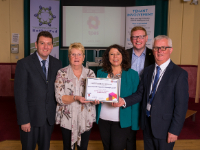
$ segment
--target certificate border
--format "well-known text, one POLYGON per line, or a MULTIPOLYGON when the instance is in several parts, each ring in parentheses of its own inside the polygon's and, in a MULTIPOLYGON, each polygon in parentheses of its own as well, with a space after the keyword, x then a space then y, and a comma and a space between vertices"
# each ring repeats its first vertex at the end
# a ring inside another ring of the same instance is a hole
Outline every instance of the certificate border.
POLYGON ((111 102, 116 103, 120 102, 119 101, 119 79, 105 78, 97 78, 87 77, 86 80, 85 94, 85 97, 86 101, 96 101, 93 99, 87 99, 87 93, 88 79, 93 79, 106 80, 117 80, 117 101, 113 102, 114 101, 100 100, 100 102, 106 102, 110 103, 108 102, 113 103, 111 102))

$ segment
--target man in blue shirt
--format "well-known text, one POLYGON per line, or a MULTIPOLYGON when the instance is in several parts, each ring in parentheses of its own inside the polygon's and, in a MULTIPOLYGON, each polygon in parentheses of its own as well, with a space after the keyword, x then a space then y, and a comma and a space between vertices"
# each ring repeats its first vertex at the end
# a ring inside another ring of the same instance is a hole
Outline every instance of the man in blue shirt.
MULTIPOLYGON (((146 48, 146 43, 148 40, 148 36, 146 31, 145 28, 144 28, 140 26, 135 26, 131 31, 130 39, 133 45, 134 46, 126 51, 128 51, 131 63, 131 68, 136 71, 138 72, 140 79, 143 72, 144 68, 150 65, 155 63, 155 60, 153 55, 152 50, 147 47, 146 48)), ((126 149, 129 150, 136 150, 136 135, 137 131, 133 130, 130 132, 130 136, 129 136, 127 141, 127 145, 126 149)))

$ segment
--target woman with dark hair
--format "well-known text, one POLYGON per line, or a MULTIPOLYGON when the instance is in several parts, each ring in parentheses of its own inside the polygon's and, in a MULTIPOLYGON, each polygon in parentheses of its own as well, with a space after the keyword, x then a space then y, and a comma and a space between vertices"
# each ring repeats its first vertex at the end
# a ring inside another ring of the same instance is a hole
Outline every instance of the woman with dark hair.
MULTIPOLYGON (((131 130, 138 130, 139 128, 139 103, 127 108, 121 107, 113 107, 113 103, 100 103, 98 101, 95 103, 99 104, 96 109, 97 112, 96 117, 96 121, 99 127, 100 133, 104 148, 104 150, 123 150, 126 146, 126 142, 128 135, 131 130), (135 119, 133 121, 133 114, 135 119)), ((137 72, 131 69, 130 70, 131 65, 129 60, 129 56, 124 48, 116 44, 111 46, 104 52, 102 60, 103 66, 102 64, 102 69, 97 71, 97 77, 102 78, 118 78, 121 82, 120 87, 120 97, 128 96, 135 92, 139 83, 139 77, 137 72)))

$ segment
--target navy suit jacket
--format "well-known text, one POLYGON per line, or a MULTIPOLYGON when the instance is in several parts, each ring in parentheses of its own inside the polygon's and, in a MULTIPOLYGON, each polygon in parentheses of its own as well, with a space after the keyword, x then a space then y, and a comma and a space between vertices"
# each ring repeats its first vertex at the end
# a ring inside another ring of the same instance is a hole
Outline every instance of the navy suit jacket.
MULTIPOLYGON (((147 47, 146 48, 146 54, 145 58, 144 67, 146 67, 150 65, 155 63, 155 61, 152 50, 147 47)), ((131 62, 132 60, 132 58, 133 48, 129 48, 131 49, 127 49, 129 56, 131 62)))
POLYGON ((31 123, 31 126, 39 127, 43 125, 47 119, 49 123, 52 126, 55 122, 55 117, 56 105, 54 85, 55 80, 57 73, 57 72, 62 66, 61 61, 49 55, 48 81, 49 82, 46 82, 46 78, 42 70, 42 68, 37 55, 36 52, 31 55, 18 61, 15 73, 15 79, 14 88, 15 100, 17 112, 17 116, 18 124, 21 125, 29 123, 31 123))
MULTIPOLYGON (((155 138, 162 139, 166 139, 169 132, 175 135, 179 135, 183 126, 188 105, 189 94, 188 93, 188 76, 187 72, 175 64, 171 61, 167 67, 165 72, 158 86, 157 91, 154 97, 151 108, 151 122, 152 132, 155 138)), ((149 97, 150 89, 150 84, 151 86, 153 71, 154 73, 155 64, 145 68, 138 88, 137 92, 128 97, 124 98, 126 102, 126 107, 132 105, 141 101, 141 129, 144 130, 146 121, 146 111, 147 101, 149 97)))

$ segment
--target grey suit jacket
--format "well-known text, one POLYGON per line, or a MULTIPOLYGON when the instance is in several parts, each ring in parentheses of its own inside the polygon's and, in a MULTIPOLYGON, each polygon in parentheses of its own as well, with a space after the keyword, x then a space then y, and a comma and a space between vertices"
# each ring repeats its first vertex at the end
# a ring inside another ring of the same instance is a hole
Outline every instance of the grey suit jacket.
MULTIPOLYGON (((166 139, 169 132, 176 135, 179 135, 183 126, 188 105, 189 94, 188 93, 188 76, 187 72, 175 64, 171 61, 168 66, 162 78, 158 87, 152 103, 151 110, 151 122, 152 132, 155 138, 162 139, 166 139)), ((124 98, 126 102, 126 107, 130 106, 141 101, 141 129, 144 130, 146 122, 146 111, 147 101, 149 97, 151 81, 155 66, 155 64, 145 68, 137 92, 132 95, 128 97, 124 98)))
POLYGON ((38 58, 36 52, 31 55, 18 61, 15 73, 14 92, 15 96, 15 100, 17 112, 17 116, 18 124, 20 125, 28 123, 31 123, 31 126, 34 126, 39 127, 43 125, 47 119, 50 125, 53 125, 55 121, 56 101, 55 99, 54 84, 57 73, 57 72, 62 66, 61 61, 49 55, 48 83, 47 81, 46 83, 46 78, 43 72, 38 58))

